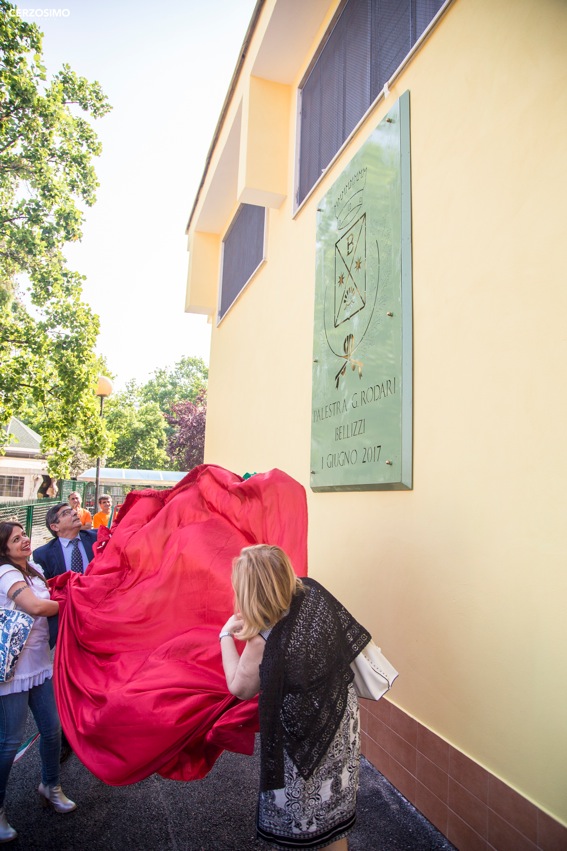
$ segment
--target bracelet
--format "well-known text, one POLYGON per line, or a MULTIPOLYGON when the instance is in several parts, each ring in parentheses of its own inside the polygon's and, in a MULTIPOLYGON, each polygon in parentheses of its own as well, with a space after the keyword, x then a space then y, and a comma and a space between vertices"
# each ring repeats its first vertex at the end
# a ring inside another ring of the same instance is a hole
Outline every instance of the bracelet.
POLYGON ((221 640, 225 637, 229 637, 228 636, 232 637, 232 633, 228 631, 222 631, 219 635, 219 640, 221 640))

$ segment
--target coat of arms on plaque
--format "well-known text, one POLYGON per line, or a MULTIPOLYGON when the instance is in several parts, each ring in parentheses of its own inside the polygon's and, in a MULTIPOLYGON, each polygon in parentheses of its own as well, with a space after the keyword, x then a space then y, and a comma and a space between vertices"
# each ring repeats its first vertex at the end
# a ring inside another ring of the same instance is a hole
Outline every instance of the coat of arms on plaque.
POLYGON ((378 289, 379 259, 377 241, 375 256, 371 239, 372 267, 376 275, 376 281, 368 281, 367 234, 367 215, 364 209, 364 193, 366 182, 366 168, 361 168, 341 190, 333 205, 336 228, 339 235, 334 242, 334 281, 328 281, 325 290, 324 317, 325 334, 328 346, 340 360, 340 367, 335 377, 335 385, 338 389, 341 380, 346 374, 348 365, 362 377, 363 360, 354 356, 363 340, 370 324, 374 311, 378 289))
POLYGON ((366 306, 366 216, 364 213, 335 244, 335 309, 334 324, 335 328, 349 319, 366 306))

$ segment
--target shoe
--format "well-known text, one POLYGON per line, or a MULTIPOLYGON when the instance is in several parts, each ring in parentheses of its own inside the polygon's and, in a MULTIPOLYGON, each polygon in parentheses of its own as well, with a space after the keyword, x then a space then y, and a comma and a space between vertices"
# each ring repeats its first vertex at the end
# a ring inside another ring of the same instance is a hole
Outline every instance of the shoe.
POLYGON ((6 843, 17 838, 18 835, 15 829, 8 823, 4 808, 0 808, 0 843, 6 843))
POLYGON ((62 790, 60 785, 52 787, 46 786, 41 782, 37 790, 42 798, 42 803, 44 807, 50 805, 59 813, 67 813, 76 809, 76 803, 66 797, 62 790))

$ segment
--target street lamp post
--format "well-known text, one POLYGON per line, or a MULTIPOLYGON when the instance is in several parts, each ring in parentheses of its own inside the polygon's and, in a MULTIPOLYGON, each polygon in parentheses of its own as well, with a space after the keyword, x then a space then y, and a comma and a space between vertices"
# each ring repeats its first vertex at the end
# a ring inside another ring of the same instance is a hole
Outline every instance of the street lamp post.
MULTIPOLYGON (((111 381, 104 376, 99 376, 97 381, 96 396, 100 398, 100 417, 103 418, 103 411, 104 399, 111 395, 113 391, 113 386, 111 381)), ((100 472, 100 457, 97 456, 96 469, 94 505, 94 511, 97 512, 99 490, 100 472)))

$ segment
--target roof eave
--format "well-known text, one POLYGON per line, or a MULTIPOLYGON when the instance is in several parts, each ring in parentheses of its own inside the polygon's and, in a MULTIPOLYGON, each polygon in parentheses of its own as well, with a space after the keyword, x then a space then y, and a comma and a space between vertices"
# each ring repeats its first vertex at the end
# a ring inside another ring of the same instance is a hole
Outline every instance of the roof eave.
POLYGON ((239 56, 219 117, 207 155, 204 169, 186 227, 186 234, 188 234, 200 197, 208 172, 211 160, 217 143, 235 90, 248 52, 249 46, 256 28, 261 11, 267 0, 257 0, 240 52, 239 56))

